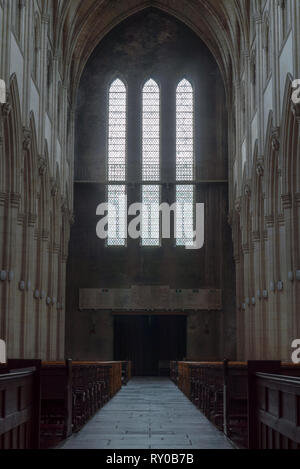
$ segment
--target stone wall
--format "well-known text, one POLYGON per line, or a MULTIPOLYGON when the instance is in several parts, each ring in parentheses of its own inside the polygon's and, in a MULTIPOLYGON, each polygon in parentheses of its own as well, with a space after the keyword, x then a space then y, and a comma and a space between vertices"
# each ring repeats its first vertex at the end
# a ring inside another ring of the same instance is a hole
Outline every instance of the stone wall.
POLYGON ((223 358, 225 353, 231 358, 235 358, 235 314, 234 273, 230 229, 227 222, 228 204, 227 161, 227 135, 224 88, 218 67, 208 49, 198 37, 184 25, 168 15, 150 9, 128 19, 109 34, 95 50, 84 71, 79 89, 76 124, 74 201, 75 199, 75 223, 72 229, 68 270, 67 308, 69 324, 79 324, 79 318, 86 318, 79 327, 69 327, 68 354, 72 356, 91 357, 97 358, 102 350, 102 342, 107 341, 107 335, 112 339, 111 322, 104 329, 97 328, 98 341, 90 340, 90 323, 97 313, 78 312, 78 289, 83 288, 129 288, 133 285, 166 285, 173 289, 218 288, 222 290, 223 312, 193 313, 188 322, 188 356, 195 358, 223 358), (197 202, 205 203, 205 247, 197 252, 174 247, 174 239, 163 240, 161 248, 141 248, 139 241, 128 239, 127 248, 106 248, 104 242, 96 238, 96 209, 99 204, 106 201, 107 99, 109 84, 118 75, 127 83, 128 95, 128 204, 141 201, 141 92, 143 84, 150 78, 156 79, 160 86, 161 94, 161 153, 162 173, 161 178, 162 202, 175 203, 175 96, 176 86, 183 77, 189 78, 193 84, 195 92, 195 126, 196 196, 197 202), (208 331, 205 324, 209 322, 209 334, 201 332, 208 331))

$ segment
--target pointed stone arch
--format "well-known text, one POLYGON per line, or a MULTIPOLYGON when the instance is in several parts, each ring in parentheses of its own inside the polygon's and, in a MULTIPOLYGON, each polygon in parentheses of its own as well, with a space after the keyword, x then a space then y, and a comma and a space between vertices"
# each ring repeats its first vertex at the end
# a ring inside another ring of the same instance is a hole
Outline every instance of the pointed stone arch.
POLYGON ((252 230, 257 236, 261 236, 264 223, 264 164, 263 159, 259 157, 258 150, 258 139, 255 143, 253 159, 252 174, 252 197, 251 202, 252 224, 252 230))
POLYGON ((3 124, 4 146, 4 158, 2 164, 3 169, 1 179, 1 186, 5 192, 9 193, 13 197, 19 198, 21 191, 21 175, 22 153, 22 144, 21 137, 22 133, 21 114, 20 99, 16 74, 13 74, 10 79, 9 85, 8 102, 3 105, 3 124))
POLYGON ((264 177, 265 184, 266 206, 266 216, 268 220, 272 222, 278 216, 281 211, 281 196, 280 173, 279 159, 280 141, 280 129, 273 126, 273 112, 270 110, 267 128, 265 148, 265 179, 264 177))
POLYGON ((281 152, 282 166, 283 188, 282 192, 286 196, 292 196, 292 194, 300 193, 300 105, 293 103, 292 99, 293 87, 292 88, 293 78, 289 73, 286 80, 285 92, 283 104, 282 125, 282 147, 281 152))
POLYGON ((61 218, 61 204, 62 198, 61 185, 60 172, 58 163, 56 163, 56 177, 52 180, 51 195, 52 197, 50 215, 50 238, 51 248, 55 251, 60 250, 60 236, 62 219, 61 218))

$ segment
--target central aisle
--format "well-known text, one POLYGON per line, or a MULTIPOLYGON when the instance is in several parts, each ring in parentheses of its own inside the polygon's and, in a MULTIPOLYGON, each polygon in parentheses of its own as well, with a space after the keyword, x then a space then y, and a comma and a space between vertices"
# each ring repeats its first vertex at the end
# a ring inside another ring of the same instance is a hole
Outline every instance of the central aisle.
POLYGON ((90 421, 79 433, 74 435, 62 445, 62 449, 178 449, 233 449, 228 441, 196 408, 169 379, 161 378, 135 378, 125 387, 101 410, 90 421))

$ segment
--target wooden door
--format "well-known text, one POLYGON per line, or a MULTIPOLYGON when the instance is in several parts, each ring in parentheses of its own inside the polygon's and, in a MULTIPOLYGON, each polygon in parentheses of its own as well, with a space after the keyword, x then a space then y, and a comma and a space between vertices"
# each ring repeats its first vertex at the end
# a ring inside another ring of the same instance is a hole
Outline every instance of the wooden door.
POLYGON ((120 315, 115 317, 114 330, 114 342, 115 360, 131 360, 133 365, 133 374, 136 376, 157 376, 164 366, 171 360, 180 360, 184 358, 186 354, 186 316, 167 316, 162 315, 158 316, 144 315, 120 315))

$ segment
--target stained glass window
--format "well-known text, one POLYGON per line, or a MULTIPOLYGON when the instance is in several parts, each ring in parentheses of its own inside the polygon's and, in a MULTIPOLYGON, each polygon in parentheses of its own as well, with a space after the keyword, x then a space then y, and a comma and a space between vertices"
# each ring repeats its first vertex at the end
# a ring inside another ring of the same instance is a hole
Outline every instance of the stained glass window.
POLYGON ((109 185, 108 188, 108 202, 109 206, 108 213, 108 233, 107 246, 125 246, 127 237, 127 219, 126 221, 127 206, 126 187, 123 185, 109 185))
POLYGON ((176 242, 177 246, 193 246, 194 216, 194 185, 178 185, 176 188, 176 199, 177 203, 176 224, 176 242))
POLYGON ((143 89, 143 150, 142 175, 143 181, 159 181, 160 177, 160 92, 157 84, 154 80, 150 79, 145 85, 143 89))
MULTIPOLYGON (((108 140, 108 182, 125 182, 126 178, 126 155, 127 121, 127 94, 125 85, 120 79, 116 79, 112 84, 109 91, 109 117, 108 140)), ((108 202, 109 206, 108 215, 108 233, 107 246, 125 246, 127 237, 127 223, 126 216, 127 210, 126 185, 108 185, 108 202)))
MULTIPOLYGON (((145 83, 143 90, 143 123, 142 146, 143 150, 142 167, 142 177, 143 181, 160 181, 160 91, 158 85, 152 78, 145 83)), ((143 205, 142 220, 142 246, 160 246, 160 215, 159 211, 160 199, 160 187, 157 185, 144 185, 142 188, 142 201, 143 205)))
POLYGON ((120 79, 116 79, 111 85, 109 95, 109 127, 108 150, 108 181, 125 181, 126 177, 126 108, 127 94, 125 85, 120 79))
MULTIPOLYGON (((178 84, 176 95, 176 178, 178 182, 189 181, 194 181, 194 95, 192 86, 188 80, 184 79, 178 84)), ((193 246, 194 214, 194 185, 177 185, 176 190, 177 213, 176 220, 176 242, 177 246, 193 246)))
POLYGON ((194 104, 193 89, 190 83, 185 79, 178 84, 176 95, 176 156, 177 154, 176 163, 176 177, 177 181, 192 181, 194 178, 194 104))
POLYGON ((160 246, 160 214, 159 210, 160 200, 160 186, 154 185, 146 185, 148 186, 143 186, 142 195, 143 210, 142 211, 142 246, 160 246))

